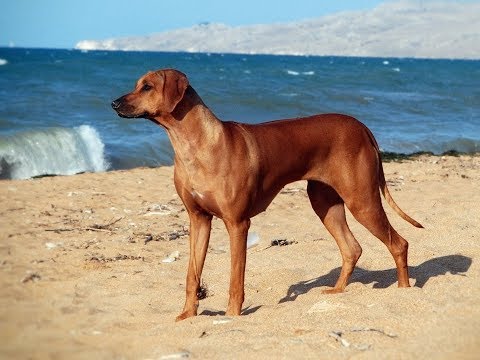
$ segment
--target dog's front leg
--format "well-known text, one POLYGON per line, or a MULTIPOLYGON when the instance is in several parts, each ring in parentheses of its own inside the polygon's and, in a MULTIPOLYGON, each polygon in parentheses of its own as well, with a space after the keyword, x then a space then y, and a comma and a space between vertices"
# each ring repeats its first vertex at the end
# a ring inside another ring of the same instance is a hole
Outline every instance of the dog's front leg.
POLYGON ((190 256, 186 281, 186 299, 183 311, 175 320, 178 321, 197 315, 198 301, 197 295, 200 285, 200 280, 204 264, 210 237, 212 216, 206 214, 195 212, 189 213, 190 221, 190 231, 189 235, 190 247, 190 256))
POLYGON ((231 265, 231 272, 229 296, 229 301, 226 313, 226 315, 240 315, 242 306, 244 299, 244 282, 246 258, 246 250, 248 230, 250 226, 250 219, 239 221, 225 221, 225 224, 230 237, 231 265))

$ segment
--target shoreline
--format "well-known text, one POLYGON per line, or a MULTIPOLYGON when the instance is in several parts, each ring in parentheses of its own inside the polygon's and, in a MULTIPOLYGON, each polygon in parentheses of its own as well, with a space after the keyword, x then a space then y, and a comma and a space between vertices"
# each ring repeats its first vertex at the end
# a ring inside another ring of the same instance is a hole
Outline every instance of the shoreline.
POLYGON ((386 163, 392 161, 415 160, 415 159, 423 156, 434 157, 440 157, 449 156, 456 157, 467 156, 476 157, 480 156, 480 151, 471 153, 462 152, 455 150, 450 150, 437 154, 430 151, 421 151, 409 153, 401 153, 384 151, 380 151, 381 157, 382 162, 386 163))
MULTIPOLYGON (((447 156, 458 157, 480 157, 480 152, 467 153, 454 150, 451 150, 438 154, 428 151, 421 151, 410 153, 401 153, 384 151, 380 151, 382 163, 412 161, 422 157, 426 157, 439 158, 447 156)), ((39 179, 47 177, 66 176, 71 176, 92 173, 108 173, 114 171, 127 171, 137 169, 153 169, 165 167, 173 167, 173 162, 172 164, 153 166, 142 166, 124 169, 107 169, 106 171, 98 172, 81 172, 69 175, 59 174, 48 174, 38 175, 25 179, 8 179, 0 178, 0 181, 39 179)))

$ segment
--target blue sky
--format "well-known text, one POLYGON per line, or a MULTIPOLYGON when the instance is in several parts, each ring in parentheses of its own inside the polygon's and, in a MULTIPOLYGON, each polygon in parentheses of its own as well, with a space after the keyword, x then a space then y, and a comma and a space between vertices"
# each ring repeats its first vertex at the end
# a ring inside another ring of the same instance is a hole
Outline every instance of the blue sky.
POLYGON ((0 0, 0 46, 14 45, 24 47, 73 48, 78 41, 88 39, 100 39, 133 35, 144 35, 184 27, 189 27, 202 22, 219 22, 234 26, 252 24, 284 22, 317 17, 346 10, 371 9, 385 0, 349 0, 345 1, 319 0, 244 0, 238 1, 216 0, 56 0, 0 0))

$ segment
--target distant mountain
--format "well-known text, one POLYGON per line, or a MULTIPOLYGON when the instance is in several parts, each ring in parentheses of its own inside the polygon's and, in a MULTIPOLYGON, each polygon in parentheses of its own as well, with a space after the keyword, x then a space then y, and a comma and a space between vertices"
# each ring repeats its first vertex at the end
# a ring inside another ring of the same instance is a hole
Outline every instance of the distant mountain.
POLYGON ((143 36, 101 40, 85 40, 78 43, 75 48, 85 50, 138 50, 257 54, 365 56, 435 58, 457 58, 480 59, 480 2, 424 1, 400 0, 382 4, 370 10, 342 12, 328 16, 296 22, 264 25, 254 25, 233 27, 222 24, 210 23, 200 24, 192 27, 143 36))

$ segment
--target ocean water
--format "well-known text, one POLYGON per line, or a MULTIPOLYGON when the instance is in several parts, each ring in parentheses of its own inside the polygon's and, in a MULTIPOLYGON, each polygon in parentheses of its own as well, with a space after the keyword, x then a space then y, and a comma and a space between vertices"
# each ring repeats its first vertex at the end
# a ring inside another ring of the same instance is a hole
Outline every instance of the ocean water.
POLYGON ((111 101, 131 90, 137 79, 147 71, 170 67, 186 72, 192 85, 210 108, 221 119, 253 123, 330 112, 351 114, 370 127, 383 151, 402 153, 429 151, 437 154, 450 150, 471 153, 480 152, 480 61, 341 57, 320 57, 134 52, 118 52, 0 48, 0 178, 27 178, 48 174, 71 174, 88 171, 100 171, 172 164, 173 151, 163 130, 145 119, 120 119, 110 107, 111 101))

